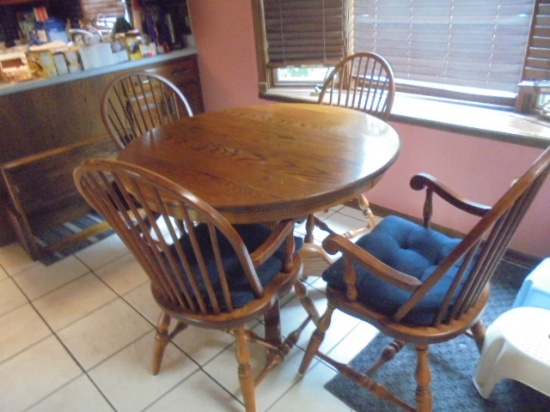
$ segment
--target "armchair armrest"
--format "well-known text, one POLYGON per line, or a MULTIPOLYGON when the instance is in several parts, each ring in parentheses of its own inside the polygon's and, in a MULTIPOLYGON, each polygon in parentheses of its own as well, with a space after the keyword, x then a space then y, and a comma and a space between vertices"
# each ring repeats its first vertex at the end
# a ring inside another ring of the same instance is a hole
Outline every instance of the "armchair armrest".
POLYGON ((464 198, 455 192, 431 175, 425 173, 421 173, 412 177, 410 181, 410 185, 413 190, 421 190, 426 189, 426 196, 423 213, 424 217, 424 225, 428 227, 432 214, 432 201, 433 193, 435 193, 443 199, 455 207, 465 212, 481 217, 491 210, 490 206, 484 205, 464 198))
POLYGON ((250 256, 255 267, 257 267, 264 263, 270 256, 272 256, 275 252, 294 231, 294 220, 287 220, 279 223, 274 227, 272 233, 264 243, 250 254, 250 256))
POLYGON ((418 287, 422 285, 422 282, 416 278, 394 269, 382 262, 372 255, 343 236, 336 234, 330 234, 323 242, 323 248, 330 254, 334 254, 338 252, 342 252, 343 256, 349 259, 368 270, 371 274, 392 285, 408 291, 415 291, 418 287))

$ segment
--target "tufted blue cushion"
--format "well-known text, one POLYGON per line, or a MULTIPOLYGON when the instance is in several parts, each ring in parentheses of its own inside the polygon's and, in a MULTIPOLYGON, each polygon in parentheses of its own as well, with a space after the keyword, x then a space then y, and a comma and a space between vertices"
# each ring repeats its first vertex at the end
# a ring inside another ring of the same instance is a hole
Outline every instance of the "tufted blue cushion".
MULTIPOLYGON (((221 253, 225 266, 234 307, 238 308, 244 306, 256 298, 254 292, 250 287, 247 279, 243 272, 239 261, 232 247, 224 236, 219 235, 218 240, 221 253)), ((272 232, 268 227, 258 224, 234 225, 250 253, 264 243, 272 232)), ((210 242, 207 225, 199 224, 196 228, 196 234, 211 280, 214 285, 219 281, 219 276, 210 242)), ((262 287, 268 285, 282 269, 284 261, 284 243, 267 261, 256 270, 262 287)), ((184 250, 188 252, 188 257, 192 257, 189 262, 195 274, 200 273, 188 236, 184 236, 180 241, 184 250)), ((301 238, 295 237, 295 251, 299 250, 303 243, 301 238)), ((204 288, 203 278, 199 274, 197 278, 200 289, 204 288)), ((223 303, 222 290, 217 289, 217 295, 223 303)), ((173 253, 175 254, 174 247, 172 246, 173 253)))
MULTIPOLYGON (((379 223, 372 232, 359 239, 356 244, 370 253, 387 265, 423 281, 427 279, 442 261, 459 243, 461 239, 454 239, 435 231, 396 216, 389 216, 379 223)), ((357 287, 360 300, 384 314, 391 315, 410 297, 411 293, 388 284, 377 278, 364 269, 356 265, 357 271, 357 287)), ((458 267, 454 266, 444 277, 404 319, 407 323, 419 325, 430 325, 434 321, 436 313, 446 293, 458 271, 458 267)), ((346 287, 343 278, 344 259, 340 258, 324 272, 323 277, 331 287, 344 291, 346 287)), ((461 282, 462 286, 470 273, 466 273, 461 282)))

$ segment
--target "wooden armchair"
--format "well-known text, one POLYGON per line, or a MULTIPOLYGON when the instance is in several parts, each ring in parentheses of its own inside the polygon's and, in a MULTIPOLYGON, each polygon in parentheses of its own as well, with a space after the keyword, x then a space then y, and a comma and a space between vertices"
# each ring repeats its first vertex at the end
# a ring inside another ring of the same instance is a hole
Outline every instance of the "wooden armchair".
POLYGON ((118 234, 149 276, 153 297, 162 310, 157 330, 153 367, 154 375, 159 371, 165 347, 174 336, 189 325, 226 331, 235 336, 237 345, 236 355, 239 366, 239 377, 246 411, 256 411, 254 388, 271 369, 280 363, 298 338, 300 332, 314 313, 305 320, 297 331, 283 341, 280 334, 279 297, 285 294, 294 286, 298 295, 309 310, 314 310, 299 279, 302 272, 302 262, 294 250, 299 248, 301 240, 293 236, 294 221, 283 221, 272 228, 259 224, 233 226, 212 207, 185 189, 159 175, 139 167, 113 160, 88 160, 77 168, 74 175, 77 187, 88 203, 104 216, 118 234), (265 366, 254 378, 250 364, 248 342, 262 343, 267 349, 265 366), (244 326, 262 315, 265 320, 265 337, 261 337, 244 326), (171 318, 178 320, 176 326, 169 332, 171 318), (180 232, 180 222, 185 230, 180 232), (199 217, 199 221, 193 220, 193 216, 199 217))
POLYGON ((373 231, 353 243, 343 236, 332 234, 325 239, 323 246, 330 253, 342 252, 342 256, 322 275, 327 284, 328 309, 318 322, 318 327, 311 339, 299 370, 303 374, 315 355, 333 365, 344 375, 375 394, 408 410, 416 410, 413 406, 407 404, 374 380, 373 376, 377 369, 395 356, 406 343, 414 344, 417 352, 416 383, 416 409, 430 412, 432 403, 428 349, 430 344, 441 343, 466 333, 475 339, 478 349, 482 347, 485 331, 481 316, 489 297, 491 278, 521 220, 550 171, 550 149, 549 147, 492 207, 482 205, 463 199, 429 175, 421 174, 414 176, 410 183, 414 190, 427 190, 423 216, 424 224, 420 225, 395 216, 388 217, 378 224, 373 231), (318 351, 335 308, 373 325, 386 335, 396 340, 384 350, 378 361, 365 373, 354 370, 318 351), (450 238, 430 228, 432 209, 432 198, 434 193, 462 211, 481 217, 479 221, 462 240, 450 238))
MULTIPOLYGON (((386 121, 389 119, 395 93, 395 84, 393 71, 389 63, 381 56, 375 53, 361 52, 346 57, 339 62, 329 74, 325 80, 318 99, 318 103, 349 108, 367 113, 386 121)), ((349 238, 353 238, 375 226, 376 222, 365 194, 358 197, 358 204, 366 219, 366 226, 357 230, 348 232, 344 235, 349 238)), ((313 215, 309 215, 306 224, 306 242, 311 243, 313 239, 313 231, 316 226, 326 231, 330 231, 322 222, 313 215)), ((315 268, 326 266, 326 262, 331 259, 325 256, 325 261, 310 265, 315 268)))
POLYGON ((158 126, 171 123, 183 117, 194 116, 185 96, 173 83, 159 75, 148 73, 135 73, 133 74, 126 74, 114 79, 104 92, 101 110, 103 121, 111 137, 118 147, 122 149, 133 140, 148 131, 158 126))

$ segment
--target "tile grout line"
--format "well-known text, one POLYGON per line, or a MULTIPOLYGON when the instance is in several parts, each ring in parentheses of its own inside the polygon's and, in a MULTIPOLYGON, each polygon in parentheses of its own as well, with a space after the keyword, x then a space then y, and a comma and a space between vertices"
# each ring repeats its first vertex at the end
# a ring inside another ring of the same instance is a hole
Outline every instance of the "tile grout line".
MULTIPOLYGON (((89 371, 85 370, 61 339, 58 333, 78 321, 94 313, 117 300, 119 298, 143 319, 156 331, 156 326, 153 321, 149 320, 147 316, 131 304, 127 298, 128 294, 143 286, 147 281, 121 294, 119 293, 97 274, 95 271, 124 258, 126 255, 117 257, 97 268, 93 269, 74 253, 72 256, 85 267, 89 270, 88 271, 74 279, 48 292, 43 294, 32 300, 28 296, 22 289, 20 285, 15 281, 14 276, 24 272, 33 268, 34 266, 28 267, 14 275, 12 275, 5 270, 4 265, 0 264, 7 276, 6 280, 10 279, 14 282, 34 311, 45 324, 51 334, 7 359, 11 359, 26 350, 47 339, 52 335, 61 345, 64 350, 75 362, 83 373, 74 378, 47 394, 26 409, 28 409, 39 404, 49 397, 67 386, 84 375, 92 384, 111 408, 116 411, 116 409, 109 399, 100 389, 92 378, 89 373, 105 362, 151 332, 151 330, 146 332, 98 363, 91 367, 89 371), (91 273, 116 296, 116 297, 67 325, 57 332, 51 327, 34 304, 35 301, 66 286, 91 273)), ((147 409, 162 399, 170 393, 183 382, 193 376, 198 372, 202 372, 211 380, 241 404, 241 400, 230 392, 225 386, 206 371, 205 367, 235 344, 232 342, 219 351, 217 354, 209 359, 202 365, 182 348, 174 342, 170 342, 178 351, 182 353, 192 362, 198 367, 197 370, 188 375, 159 397, 154 400, 148 405, 144 406, 141 410, 147 409)), ((323 220, 328 220, 336 215, 340 215, 360 222, 362 221, 344 213, 340 213, 341 208, 337 210, 332 210, 330 215, 324 216, 323 220)), ((288 392, 298 384, 302 379, 299 379, 270 405, 266 407, 266 411, 273 408, 278 401, 286 396, 288 392)), ((357 326, 356 324, 350 331, 331 348, 332 352, 357 326)), ((318 291, 324 294, 324 291, 313 285, 308 285, 313 289, 318 291)), ((294 296, 282 305, 281 309, 294 298, 294 296)), ((294 349, 304 351, 301 347, 297 345, 294 349)), ((15 308, 6 313, 11 312, 15 308)))
MULTIPOLYGON (((84 375, 91 381, 94 386, 109 405, 116 411, 116 410, 109 400, 88 374, 84 367, 80 363, 49 324, 34 304, 16 282, 14 282, 28 301, 28 303, 39 317, 48 329, 50 330, 51 334, 29 346, 17 353, 17 355, 25 351, 26 351, 49 338, 53 336, 61 346, 82 372, 82 374, 69 381, 47 394, 32 405, 30 405, 25 409, 28 409, 38 404, 81 376, 84 375)), ((15 358, 15 355, 8 359, 15 358)), ((0 365, 4 363, 5 359, 0 365)))

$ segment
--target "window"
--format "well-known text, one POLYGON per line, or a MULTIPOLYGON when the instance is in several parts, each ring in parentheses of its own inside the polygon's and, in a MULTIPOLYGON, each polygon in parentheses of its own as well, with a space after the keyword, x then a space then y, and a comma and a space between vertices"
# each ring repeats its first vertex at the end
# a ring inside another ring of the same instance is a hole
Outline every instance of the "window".
POLYGON ((294 84, 298 85, 314 83, 322 83, 330 70, 330 66, 324 67, 312 65, 313 66, 306 66, 300 67, 296 66, 279 68, 275 70, 275 84, 282 84, 287 85, 294 84))
POLYGON ((291 62, 299 63, 304 61, 308 63, 314 62, 322 64, 337 61, 345 54, 346 32, 346 20, 344 5, 347 3, 343 0, 265 0, 264 5, 264 15, 266 31, 266 39, 269 45, 268 52, 269 63, 274 66, 285 65, 291 62))
POLYGON ((312 81, 319 82, 324 76, 323 66, 332 66, 346 54, 349 41, 347 25, 350 21, 347 8, 348 0, 255 0, 257 6, 256 11, 256 25, 260 40, 257 43, 268 47, 260 47, 258 51, 261 77, 260 82, 260 87, 264 92, 278 81, 296 84, 312 81), (292 68, 288 69, 277 70, 281 68, 292 68))
POLYGON ((436 2, 428 0, 402 1, 355 0, 354 20, 355 28, 353 34, 355 50, 365 48, 383 55, 392 65, 400 90, 419 91, 428 94, 444 93, 452 98, 460 93, 484 95, 494 97, 514 97, 521 75, 533 9, 533 0, 440 0, 436 2))
MULTIPOLYGON (((304 83, 292 77, 288 79, 281 76, 281 68, 302 68, 308 64, 320 66, 333 64, 338 54, 308 55, 301 36, 306 28, 313 30, 317 39, 323 39, 324 44, 331 44, 326 40, 337 38, 342 41, 340 50, 343 54, 367 50, 377 52, 387 58, 394 70, 399 91, 480 102, 513 105, 519 82, 523 79, 550 79, 550 0, 441 0, 436 2, 429 0, 258 0, 261 39, 259 50, 262 91, 284 84, 289 85, 304 83), (327 16, 327 11, 337 9, 343 19, 340 26, 331 26, 332 32, 325 23, 299 24, 303 7, 316 11, 316 16, 324 16, 322 22, 337 21, 336 15, 327 16), (293 38, 292 48, 283 42, 293 38), (286 31, 289 26, 294 30, 293 34, 286 31), (283 53, 295 49, 297 54, 283 53), (340 36, 336 36, 334 30, 340 30, 340 36)), ((293 70, 300 75, 304 71, 293 70)))

